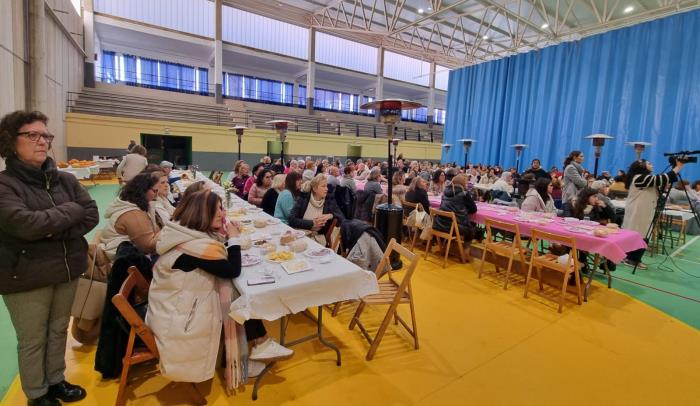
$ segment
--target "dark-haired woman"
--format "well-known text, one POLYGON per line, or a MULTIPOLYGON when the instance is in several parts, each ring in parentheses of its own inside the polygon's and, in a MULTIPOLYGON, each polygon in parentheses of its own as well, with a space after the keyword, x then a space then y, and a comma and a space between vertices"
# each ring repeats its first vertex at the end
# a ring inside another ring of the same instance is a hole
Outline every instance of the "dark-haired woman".
POLYGON ((158 223, 155 213, 149 204, 157 198, 159 187, 157 183, 157 179, 146 173, 142 173, 136 176, 123 187, 119 195, 106 210, 105 216, 108 221, 101 235, 102 248, 110 260, 114 260, 119 245, 125 241, 130 241, 142 252, 147 255, 155 252, 156 241, 161 227, 158 223))
POLYGON ((598 222, 602 224, 606 224, 612 220, 615 214, 613 208, 607 206, 598 196, 598 190, 592 188, 586 187, 579 192, 578 196, 574 199, 572 207, 572 216, 581 220, 587 217, 592 221, 598 222))
POLYGON ((529 189, 526 194, 525 198, 522 203, 521 208, 524 211, 529 211, 551 213, 556 213, 556 208, 554 204, 554 200, 551 194, 553 190, 552 181, 547 177, 539 177, 534 183, 534 187, 529 189))
POLYGON ((437 196, 441 195, 445 189, 446 177, 445 173, 442 169, 438 169, 433 172, 432 179, 430 186, 429 192, 437 196))
POLYGON ((271 171, 267 169, 263 169, 257 174, 255 182, 248 193, 248 202, 256 206, 260 207, 262 203, 263 198, 265 194, 271 186, 272 182, 273 175, 271 171))
POLYGON ((243 191, 243 199, 247 200, 249 192, 252 187, 255 183, 258 175, 261 171, 265 169, 264 163, 258 163, 253 166, 252 171, 252 175, 248 177, 244 184, 243 191))
POLYGON ((302 182, 302 176, 296 171, 291 171, 286 175, 285 182, 285 188, 279 195, 275 204, 274 217, 280 219, 284 224, 288 224, 288 218, 296 200, 299 196, 302 182))
POLYGON ((260 206, 267 215, 274 216, 276 205, 279 195, 284 189, 285 185, 285 181, 286 175, 282 174, 276 174, 273 178, 271 183, 271 187, 266 191, 264 195, 260 206))
POLYGON ((587 180, 583 177, 584 169, 582 166, 584 156, 582 152, 576 150, 571 152, 564 162, 565 169, 562 178, 563 185, 562 198, 562 203, 565 218, 571 216, 572 210, 572 200, 577 196, 580 191, 588 185, 587 180))
POLYGON ((54 137, 47 129, 48 118, 40 112, 16 111, 3 117, 0 123, 0 156, 6 159, 6 170, 0 173, 0 293, 7 308, 16 334, 20 381, 29 405, 60 406, 59 399, 65 402, 77 401, 87 396, 84 389, 65 381, 65 355, 68 323, 79 275, 86 270, 87 256, 87 244, 83 236, 98 224, 99 216, 96 204, 72 174, 58 171, 54 162, 47 154, 54 137))
MULTIPOLYGON (((653 167, 651 163, 645 160, 638 160, 632 163, 628 171, 625 186, 629 191, 626 199, 625 212, 622 228, 637 231, 641 236, 646 238, 651 225, 659 196, 658 191, 677 181, 677 175, 683 167, 683 163, 677 161, 673 169, 666 173, 658 175, 652 175, 653 167)), ((640 249, 628 254, 625 263, 643 269, 648 267, 641 262, 645 249, 640 249)))
MULTIPOLYGON (((237 223, 228 223, 224 228, 223 221, 225 215, 220 197, 207 190, 197 192, 183 198, 170 221, 164 227, 157 244, 157 251, 160 256, 154 267, 153 278, 149 291, 149 306, 146 322, 153 330, 159 351, 160 370, 166 378, 179 382, 200 382, 212 379, 214 375, 224 315, 221 308, 219 292, 232 290, 229 279, 239 277, 241 270, 240 245, 237 238, 240 231, 237 223), (223 244, 228 239, 228 248, 223 244)), ((294 352, 281 346, 267 337, 261 320, 249 320, 245 324, 247 338, 256 344, 251 351, 250 360, 265 361, 290 357, 294 352)), ((255 376, 263 370, 264 364, 256 362, 249 362, 249 376, 255 376)))

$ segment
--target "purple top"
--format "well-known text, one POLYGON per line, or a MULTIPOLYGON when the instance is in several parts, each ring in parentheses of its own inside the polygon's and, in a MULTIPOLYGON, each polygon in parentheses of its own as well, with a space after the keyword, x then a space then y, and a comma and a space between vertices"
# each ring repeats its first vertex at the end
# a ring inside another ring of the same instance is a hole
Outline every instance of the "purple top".
POLYGON ((250 176, 240 177, 241 176, 237 176, 233 178, 232 182, 233 186, 239 191, 235 194, 241 198, 243 198, 244 194, 243 192, 244 188, 246 182, 250 176))

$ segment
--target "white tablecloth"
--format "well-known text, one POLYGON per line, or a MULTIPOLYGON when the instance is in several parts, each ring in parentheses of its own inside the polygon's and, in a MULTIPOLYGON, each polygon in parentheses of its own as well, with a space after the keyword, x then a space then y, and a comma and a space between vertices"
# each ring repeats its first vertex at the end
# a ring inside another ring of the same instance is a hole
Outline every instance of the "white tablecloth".
POLYGON ((96 161, 97 164, 100 169, 113 169, 115 165, 119 163, 119 161, 114 159, 109 159, 105 160, 100 160, 96 161))
MULTIPOLYGON (((675 217, 680 217, 684 222, 693 218, 693 213, 689 210, 685 210, 665 209, 663 212, 664 215, 675 217)), ((612 200, 612 203, 615 208, 622 209, 626 209, 626 200, 619 200, 615 199, 617 200, 612 200)))
MULTIPOLYGON (((225 192, 223 187, 217 184, 203 174, 202 172, 198 171, 195 176, 195 180, 190 180, 186 181, 180 180, 174 183, 182 194, 188 186, 197 181, 204 181, 210 187, 212 191, 219 195, 224 200, 225 192)), ((173 170, 170 176, 175 177, 181 176, 183 172, 187 173, 190 178, 191 179, 191 171, 173 170)))
POLYGON ((97 165, 92 165, 94 166, 79 168, 74 168, 70 167, 66 168, 57 168, 61 171, 67 172, 73 174, 76 178, 81 179, 89 179, 91 175, 99 174, 100 167, 97 165))
MULTIPOLYGON (((362 269, 340 256, 333 254, 332 262, 323 264, 317 260, 308 258, 302 253, 295 253, 295 259, 304 258, 312 266, 311 270, 290 275, 278 264, 266 261, 261 251, 254 247, 242 252, 259 255, 263 258, 262 263, 248 267, 244 267, 240 276, 234 279, 234 284, 241 296, 232 303, 230 309, 230 316, 239 323, 249 319, 276 320, 286 315, 300 312, 308 308, 334 303, 340 301, 357 299, 372 294, 378 293, 378 285, 374 273, 362 269), (271 270, 276 282, 272 284, 248 286, 248 279, 261 276, 266 269, 271 270)), ((279 235, 290 228, 282 223, 260 229, 250 236, 254 237, 262 233, 271 234, 273 242, 279 246, 279 235)), ((239 198, 232 195, 232 203, 234 207, 248 206, 239 198)), ((263 212, 245 215, 250 219, 271 217, 263 212)), ((307 249, 322 247, 310 238, 305 238, 308 245, 307 249)))

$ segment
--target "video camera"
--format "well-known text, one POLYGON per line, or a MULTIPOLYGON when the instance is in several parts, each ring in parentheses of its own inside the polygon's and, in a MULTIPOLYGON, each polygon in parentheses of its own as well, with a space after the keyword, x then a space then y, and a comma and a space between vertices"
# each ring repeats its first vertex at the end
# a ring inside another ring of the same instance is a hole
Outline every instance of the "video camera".
POLYGON ((674 153, 663 153, 664 156, 668 157, 668 161, 671 166, 675 166, 677 162, 684 163, 697 163, 699 159, 695 156, 690 155, 696 155, 700 154, 700 150, 696 150, 694 151, 681 151, 674 153))

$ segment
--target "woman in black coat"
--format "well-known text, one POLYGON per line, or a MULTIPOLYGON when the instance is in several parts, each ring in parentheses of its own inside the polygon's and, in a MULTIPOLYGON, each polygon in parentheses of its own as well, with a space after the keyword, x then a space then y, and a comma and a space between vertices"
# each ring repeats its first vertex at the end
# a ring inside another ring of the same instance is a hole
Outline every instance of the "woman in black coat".
POLYGON ((334 197, 328 193, 328 187, 325 175, 319 173, 311 180, 309 193, 302 193, 297 200, 289 215, 288 221, 291 228, 311 230, 316 233, 314 236, 317 242, 325 245, 326 241, 324 236, 331 224, 333 218, 338 220, 338 227, 345 219, 345 218, 335 201, 334 197))
POLYGON ((420 203, 425 211, 429 212, 430 207, 430 203, 427 192, 428 184, 423 178, 419 177, 414 177, 410 184, 407 192, 404 197, 404 200, 410 203, 420 203))
MULTIPOLYGON (((454 212, 458 225, 461 238, 464 243, 470 242, 475 236, 474 227, 469 219, 469 215, 476 213, 477 207, 471 196, 466 190, 466 177, 463 175, 457 175, 449 186, 445 188, 440 207, 442 211, 454 212)), ((433 225, 434 229, 445 232, 449 232, 451 227, 451 221, 446 218, 437 216, 433 225)))

